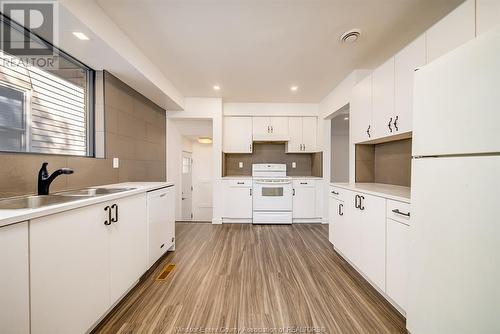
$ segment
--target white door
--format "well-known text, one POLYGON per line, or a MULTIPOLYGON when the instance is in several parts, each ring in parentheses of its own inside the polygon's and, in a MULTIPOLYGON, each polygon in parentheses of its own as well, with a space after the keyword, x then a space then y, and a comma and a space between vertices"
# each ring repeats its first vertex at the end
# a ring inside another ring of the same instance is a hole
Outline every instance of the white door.
POLYGON ((475 37, 476 22, 475 17, 475 0, 467 0, 462 4, 429 29, 426 31, 427 49, 427 62, 431 62, 435 60, 439 57, 451 51, 475 37))
POLYGON ((5 333, 28 334, 30 331, 30 323, 29 314, 30 310, 29 299, 29 269, 28 238, 28 223, 24 222, 0 228, 0 266, 1 270, 0 279, 0 332, 5 333))
POLYGON ((303 135, 303 117, 289 117, 288 121, 289 123, 289 136, 290 140, 287 143, 287 153, 302 153, 303 135))
POLYGON ((395 133, 402 133, 412 131, 413 100, 414 88, 414 70, 426 64, 426 48, 425 35, 422 35, 407 46, 395 56, 395 108, 393 118, 393 129, 395 133), (397 117, 397 124, 394 123, 397 117))
POLYGON ((31 295, 31 334, 44 333, 84 333, 103 315, 110 306, 109 255, 109 227, 104 224, 108 217, 104 208, 112 203, 108 203, 100 205, 90 206, 45 217, 30 221, 30 273, 31 295))
POLYGON ((167 188, 154 191, 148 193, 148 230, 149 266, 153 265, 173 244, 174 231, 172 228, 175 223, 175 195, 174 186, 167 188))
POLYGON ((497 318, 500 307, 500 260, 499 256, 500 234, 500 226, 498 216, 500 193, 500 156, 477 156, 475 157, 458 157, 414 159, 412 165, 412 213, 410 231, 410 277, 407 322, 408 329, 413 333, 500 333, 500 323, 497 318))
POLYGON ((361 244, 359 267, 368 278, 381 289, 385 291, 385 286, 386 232, 386 201, 384 198, 362 194, 358 194, 362 197, 360 202, 361 206, 357 211, 360 219, 360 246, 361 244))
POLYGON ((352 135, 352 139, 353 143, 357 143, 366 141, 372 139, 373 132, 373 128, 371 124, 372 120, 372 75, 369 75, 355 86, 352 91, 350 106, 350 132, 352 135))
POLYGON ((146 193, 134 196, 128 197, 113 201, 112 207, 114 222, 108 227, 110 259, 110 285, 111 289, 110 294, 112 304, 126 293, 147 269, 147 198, 146 193))
POLYGON ((213 162, 213 148, 211 144, 207 144, 193 143, 193 162, 192 169, 193 189, 192 196, 193 220, 200 221, 212 221, 213 211, 213 162))
POLYGON ((408 265, 409 260, 408 256, 410 237, 410 228, 407 224, 390 219, 387 219, 387 271, 386 292, 402 309, 406 310, 407 306, 408 282, 408 270, 410 269, 408 265))
POLYGON ((252 117, 224 117, 224 137, 223 139, 224 145, 223 145, 225 153, 252 153, 252 144, 253 140, 252 127, 252 117))
POLYGON ((311 180, 293 180, 293 219, 311 219, 316 218, 316 182, 311 180))
POLYGON ((303 147, 303 152, 317 152, 317 117, 303 117, 302 120, 303 126, 302 131, 303 141, 302 139, 303 147))
POLYGON ((500 1, 496 0, 476 0, 476 26, 477 30, 476 32, 478 36, 490 30, 491 29, 498 28, 500 23, 500 1))
POLYGON ((193 163, 192 154, 188 152, 182 152, 182 186, 181 203, 182 213, 181 218, 185 221, 189 221, 193 219, 192 202, 192 193, 193 189, 192 184, 192 165, 193 163))
POLYGON ((491 33, 477 38, 449 54, 432 63, 425 66, 415 73, 415 102, 413 142, 413 156, 430 156, 446 154, 458 154, 500 152, 500 114, 499 110, 500 98, 498 91, 500 84, 500 30, 495 30, 491 33))
POLYGON ((380 138, 392 135, 396 132, 393 125, 394 105, 394 57, 391 58, 379 67, 375 69, 372 75, 373 79, 373 97, 372 120, 373 134, 372 139, 380 138))
POLYGON ((222 217, 230 219, 252 219, 252 180, 241 180, 227 180, 223 181, 224 212, 222 217))
POLYGON ((253 135, 253 140, 268 140, 272 138, 271 131, 270 117, 252 117, 253 135))
POLYGON ((271 129, 271 136, 272 140, 288 140, 289 138, 289 128, 288 117, 269 117, 271 129))

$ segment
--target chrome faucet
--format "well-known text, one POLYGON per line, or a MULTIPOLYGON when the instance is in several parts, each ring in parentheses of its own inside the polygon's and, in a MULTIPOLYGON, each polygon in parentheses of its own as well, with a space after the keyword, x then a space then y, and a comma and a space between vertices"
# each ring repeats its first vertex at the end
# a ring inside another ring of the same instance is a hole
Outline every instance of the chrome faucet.
POLYGON ((50 185, 54 180, 56 178, 60 175, 65 174, 73 174, 74 170, 67 168, 61 168, 52 173, 49 177, 47 169, 48 162, 44 162, 41 167, 38 174, 38 195, 49 195, 49 191, 50 185))

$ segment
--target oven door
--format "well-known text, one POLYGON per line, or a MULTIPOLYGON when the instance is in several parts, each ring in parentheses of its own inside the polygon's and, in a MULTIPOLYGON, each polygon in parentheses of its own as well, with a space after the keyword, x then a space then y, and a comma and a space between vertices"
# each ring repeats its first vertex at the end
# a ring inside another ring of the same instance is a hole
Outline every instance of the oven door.
POLYGON ((292 211, 292 180, 272 180, 258 179, 253 181, 253 211, 292 211))

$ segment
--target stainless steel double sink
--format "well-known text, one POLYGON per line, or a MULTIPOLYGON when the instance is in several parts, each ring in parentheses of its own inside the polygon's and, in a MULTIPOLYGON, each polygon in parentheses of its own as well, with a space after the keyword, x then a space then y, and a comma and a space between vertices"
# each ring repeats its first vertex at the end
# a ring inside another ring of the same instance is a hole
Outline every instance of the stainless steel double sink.
POLYGON ((0 200, 0 209, 32 209, 69 202, 80 200, 82 199, 113 194, 136 189, 137 188, 86 188, 82 189, 61 192, 51 195, 38 195, 14 197, 0 200))

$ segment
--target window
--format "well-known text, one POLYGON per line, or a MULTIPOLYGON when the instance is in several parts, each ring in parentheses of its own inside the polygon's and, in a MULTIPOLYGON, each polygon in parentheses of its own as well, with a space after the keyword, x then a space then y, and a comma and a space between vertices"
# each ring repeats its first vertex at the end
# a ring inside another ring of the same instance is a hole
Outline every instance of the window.
MULTIPOLYGON (((93 156, 94 146, 93 104, 94 84, 95 75, 94 71, 62 51, 55 48, 53 50, 57 58, 57 67, 43 68, 27 64, 20 58, 0 50, 0 151, 24 152, 88 156, 93 156)), ((20 37, 28 34, 32 43, 50 44, 1 14, 0 14, 2 29, 6 25, 18 31, 20 37)))

